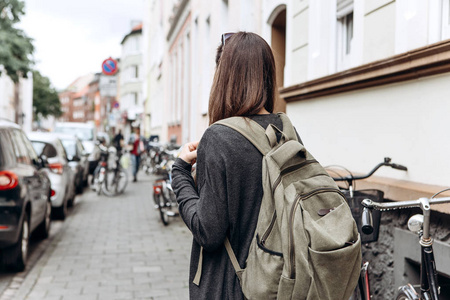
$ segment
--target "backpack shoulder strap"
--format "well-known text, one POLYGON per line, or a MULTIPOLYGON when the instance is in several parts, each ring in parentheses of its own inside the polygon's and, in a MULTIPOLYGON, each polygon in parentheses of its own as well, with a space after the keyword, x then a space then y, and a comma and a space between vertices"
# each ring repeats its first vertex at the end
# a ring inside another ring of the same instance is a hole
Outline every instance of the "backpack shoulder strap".
POLYGON ((281 118, 283 125, 283 132, 286 136, 288 140, 294 140, 298 141, 296 132, 290 120, 286 114, 281 112, 280 112, 276 114, 281 118))
MULTIPOLYGON (((270 135, 273 133, 266 134, 266 130, 260 125, 254 121, 249 118, 241 117, 231 117, 229 118, 223 119, 216 122, 213 124, 218 124, 226 126, 232 128, 238 132, 246 138, 264 155, 268 153, 272 148, 271 144, 272 144, 270 135)), ((275 132, 272 130, 274 135, 276 140, 275 132)))

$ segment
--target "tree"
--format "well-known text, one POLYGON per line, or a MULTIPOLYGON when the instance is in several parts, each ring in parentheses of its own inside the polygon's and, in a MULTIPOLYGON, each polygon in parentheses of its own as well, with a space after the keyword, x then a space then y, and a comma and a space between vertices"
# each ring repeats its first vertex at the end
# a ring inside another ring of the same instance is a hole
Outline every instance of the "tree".
POLYGON ((20 77, 27 77, 27 73, 30 71, 33 64, 32 55, 34 51, 34 47, 32 43, 32 39, 28 37, 23 31, 14 26, 20 21, 20 17, 24 14, 24 2, 20 0, 0 0, 0 65, 3 65, 4 69, 9 77, 16 83, 18 82, 20 77))
POLYGON ((59 117, 62 115, 61 104, 59 100, 58 93, 52 86, 49 79, 45 76, 41 75, 39 71, 33 71, 33 101, 34 119, 38 121, 41 118, 45 118, 49 116, 59 117))

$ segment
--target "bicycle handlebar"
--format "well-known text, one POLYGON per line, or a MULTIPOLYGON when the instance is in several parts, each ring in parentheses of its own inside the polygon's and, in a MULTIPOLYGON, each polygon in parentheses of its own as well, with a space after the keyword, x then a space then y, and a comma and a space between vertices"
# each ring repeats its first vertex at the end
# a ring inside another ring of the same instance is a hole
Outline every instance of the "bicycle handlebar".
POLYGON ((388 166, 398 170, 407 171, 407 167, 404 166, 399 164, 391 163, 391 158, 387 157, 385 157, 383 162, 380 163, 375 166, 368 174, 360 176, 346 175, 348 176, 336 178, 334 177, 333 176, 333 180, 338 181, 347 181, 360 180, 365 179, 373 175, 380 167, 384 166, 388 166))
POLYGON ((373 231, 373 222, 371 212, 372 209, 383 211, 411 208, 420 208, 423 210, 430 210, 430 205, 437 204, 450 203, 450 197, 441 197, 439 198, 422 198, 414 200, 410 200, 394 202, 376 202, 369 199, 364 199, 361 203, 363 207, 363 211, 361 217, 361 229, 363 233, 367 234, 371 234, 373 231))

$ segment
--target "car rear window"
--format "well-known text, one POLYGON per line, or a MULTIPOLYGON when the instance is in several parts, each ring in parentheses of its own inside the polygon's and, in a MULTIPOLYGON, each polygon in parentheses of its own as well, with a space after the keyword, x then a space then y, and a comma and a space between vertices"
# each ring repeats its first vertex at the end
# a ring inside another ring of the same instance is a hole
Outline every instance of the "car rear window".
POLYGON ((5 164, 5 159, 4 157, 6 153, 5 152, 6 149, 3 148, 10 143, 9 138, 7 141, 6 138, 7 138, 3 130, 0 130, 0 166, 4 166, 5 164))
POLYGON ((76 140, 74 140, 62 139, 61 141, 63 145, 65 150, 68 157, 73 157, 77 154, 76 147, 76 140))
POLYGON ((4 166, 8 165, 13 164, 16 162, 16 157, 15 157, 10 135, 7 129, 2 129, 4 130, 0 130, 0 166, 4 167, 4 166))
POLYGON ((57 156, 57 152, 54 146, 48 143, 35 141, 31 141, 32 145, 38 155, 39 156, 44 155, 48 158, 56 157, 57 156))
POLYGON ((94 138, 94 134, 93 129, 89 128, 71 127, 56 127, 54 131, 58 133, 71 134, 75 134, 79 139, 84 140, 93 140, 94 138))

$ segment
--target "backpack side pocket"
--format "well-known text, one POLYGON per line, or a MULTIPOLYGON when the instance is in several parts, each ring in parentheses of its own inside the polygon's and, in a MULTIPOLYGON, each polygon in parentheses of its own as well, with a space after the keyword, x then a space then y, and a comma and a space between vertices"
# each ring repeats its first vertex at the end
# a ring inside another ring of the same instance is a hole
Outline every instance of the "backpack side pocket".
POLYGON ((313 271, 314 276, 311 287, 308 293, 308 299, 348 299, 355 287, 358 279, 361 262, 361 240, 358 233, 358 239, 354 244, 350 244, 339 249, 328 251, 317 251, 309 248, 310 267, 313 271), (342 278, 347 278, 349 283, 345 286, 342 286, 342 278))
POLYGON ((281 275, 284 263, 284 260, 282 254, 270 250, 266 248, 263 248, 258 245, 258 235, 255 236, 250 246, 248 258, 246 263, 246 267, 242 273, 241 278, 241 285, 243 293, 247 299, 277 299, 277 295, 279 287, 281 275))

